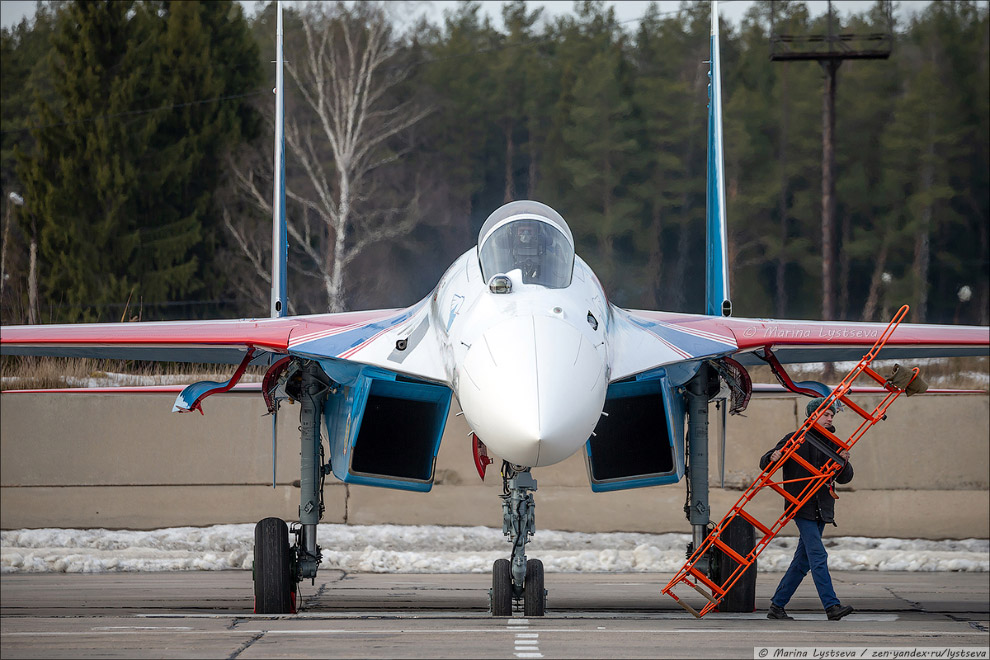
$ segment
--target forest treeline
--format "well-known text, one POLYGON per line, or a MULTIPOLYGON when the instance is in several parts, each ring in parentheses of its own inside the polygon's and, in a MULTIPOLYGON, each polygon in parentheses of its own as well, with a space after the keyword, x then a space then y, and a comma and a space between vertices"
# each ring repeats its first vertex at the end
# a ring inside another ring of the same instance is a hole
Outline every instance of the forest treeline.
MULTIPOLYGON (((670 13, 652 6, 640 20, 620 23, 604 2, 576 2, 572 14, 553 18, 519 0, 502 5, 503 27, 495 27, 476 2, 463 2, 438 23, 409 17, 406 3, 311 4, 285 7, 286 125, 290 313, 409 305, 428 293, 451 260, 473 245, 486 215, 506 201, 531 197, 555 207, 573 228, 579 254, 595 269, 612 301, 623 306, 701 313, 704 303, 706 131, 710 13, 708 3, 686 2, 670 13)), ((33 19, 1 32, 2 91, 3 285, 0 300, 3 323, 268 316, 270 267, 275 9, 272 3, 247 18, 239 2, 41 2, 33 19)), ((906 22, 892 24, 890 3, 878 2, 868 12, 844 17, 833 29, 846 34, 894 33, 888 60, 848 60, 839 67, 836 107, 836 318, 877 321, 910 303, 915 321, 987 324, 990 297, 990 21, 986 2, 933 2, 906 22)), ((770 33, 825 34, 826 16, 811 17, 803 2, 756 2, 739 25, 722 23, 723 96, 729 248, 734 314, 742 317, 822 318, 822 69, 816 62, 770 61, 770 33)))

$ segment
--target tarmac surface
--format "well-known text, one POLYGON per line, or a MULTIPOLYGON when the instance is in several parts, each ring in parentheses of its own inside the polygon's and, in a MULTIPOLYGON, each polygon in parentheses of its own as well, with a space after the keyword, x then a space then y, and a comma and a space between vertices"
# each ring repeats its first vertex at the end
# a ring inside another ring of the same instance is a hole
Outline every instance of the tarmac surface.
POLYGON ((751 614, 709 614, 698 621, 660 591, 672 574, 547 574, 548 610, 546 617, 493 618, 487 613, 489 574, 391 575, 322 571, 314 584, 303 583, 300 614, 283 616, 252 615, 252 579, 249 571, 200 572, 81 574, 7 574, 0 576, 0 654, 3 658, 124 657, 208 658, 325 657, 360 658, 486 658, 830 657, 811 651, 836 648, 868 657, 875 650, 960 648, 985 658, 990 637, 990 573, 832 572, 836 592, 857 611, 838 623, 826 620, 809 576, 787 608, 795 621, 767 621, 765 611, 780 574, 760 573, 757 591, 757 611, 751 614), (774 647, 801 647, 807 655, 781 655, 774 647))

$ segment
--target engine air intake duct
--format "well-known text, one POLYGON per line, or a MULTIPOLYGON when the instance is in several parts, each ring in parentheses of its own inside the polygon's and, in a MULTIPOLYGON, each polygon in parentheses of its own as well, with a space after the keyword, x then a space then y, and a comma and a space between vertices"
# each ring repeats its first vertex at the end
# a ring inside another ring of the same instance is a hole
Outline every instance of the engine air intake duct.
POLYGON ((444 386, 398 379, 364 378, 357 386, 350 387, 334 411, 334 429, 341 440, 346 433, 347 443, 333 442, 334 474, 344 482, 419 491, 429 491, 432 487, 436 457, 450 405, 451 391, 444 386))
POLYGON ((665 406, 663 382, 659 379, 614 383, 609 386, 604 407, 604 413, 586 447, 586 463, 593 492, 634 488, 675 482, 679 479, 678 460, 675 450, 669 412, 665 406))

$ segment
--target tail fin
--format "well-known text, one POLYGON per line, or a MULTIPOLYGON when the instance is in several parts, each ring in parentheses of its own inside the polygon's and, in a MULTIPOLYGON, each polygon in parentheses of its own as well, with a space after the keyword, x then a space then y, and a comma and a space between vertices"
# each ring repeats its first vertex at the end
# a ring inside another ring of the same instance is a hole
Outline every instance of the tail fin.
POLYGON ((286 286, 287 264, 287 246, 285 204, 284 126, 283 54, 283 30, 281 2, 277 2, 276 75, 276 88, 274 164, 272 271, 271 286, 271 318, 281 317, 287 315, 287 295, 286 286))
POLYGON ((707 209, 706 272, 706 314, 713 316, 731 316, 727 253, 727 234, 723 161, 723 140, 718 8, 717 1, 712 1, 712 7, 708 131, 707 209))

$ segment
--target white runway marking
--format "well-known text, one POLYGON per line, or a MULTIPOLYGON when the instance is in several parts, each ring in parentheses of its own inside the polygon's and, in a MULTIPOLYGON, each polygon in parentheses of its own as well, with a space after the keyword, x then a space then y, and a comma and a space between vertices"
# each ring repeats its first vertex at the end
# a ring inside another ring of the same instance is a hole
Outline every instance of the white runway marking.
POLYGON ((539 648, 539 633, 527 632, 523 632, 529 630, 529 619, 516 619, 510 618, 507 622, 507 630, 514 632, 514 651, 513 655, 518 658, 542 658, 544 657, 539 648))

